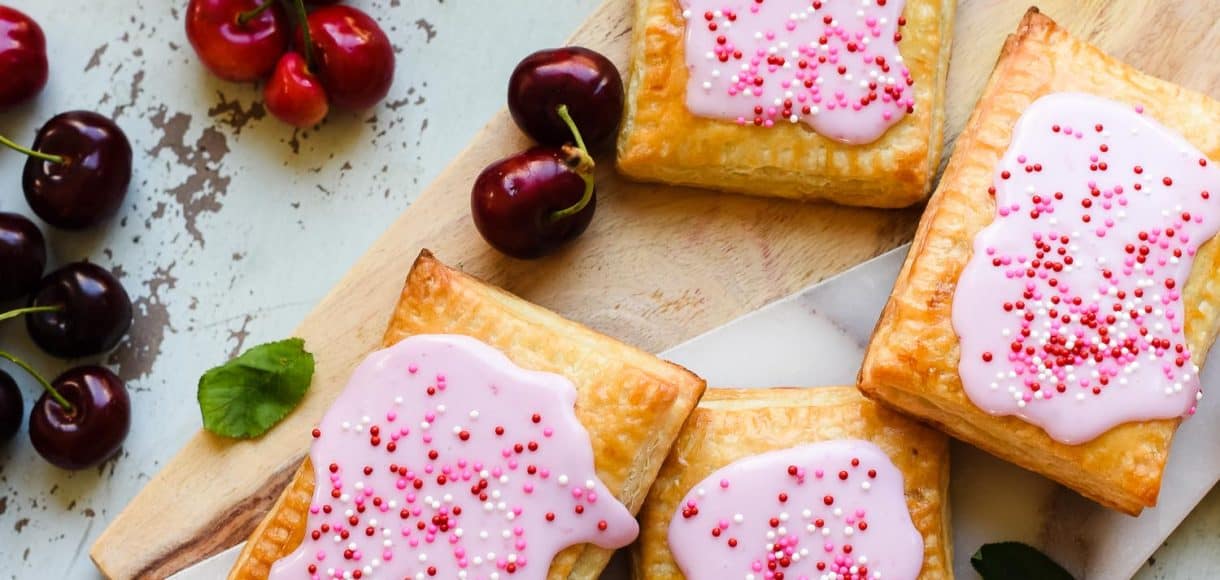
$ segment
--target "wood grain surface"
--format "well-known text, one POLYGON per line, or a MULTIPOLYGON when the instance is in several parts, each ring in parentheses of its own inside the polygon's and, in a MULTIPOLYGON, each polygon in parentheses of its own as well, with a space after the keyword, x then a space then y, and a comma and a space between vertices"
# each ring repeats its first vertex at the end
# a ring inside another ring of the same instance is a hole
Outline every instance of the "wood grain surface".
MULTIPOLYGON (((500 112, 352 268, 295 331, 317 355, 317 375, 304 404, 271 433, 254 442, 232 442, 201 432, 149 483, 92 547, 92 559, 111 578, 162 578, 244 539, 265 513, 308 449, 309 431, 345 383, 348 373, 365 354, 376 348, 413 257, 426 246, 442 260, 598 330, 657 352, 910 240, 920 210, 887 211, 811 205, 633 183, 616 176, 604 151, 599 176, 597 217, 581 240, 552 258, 534 262, 509 260, 489 249, 475 231, 468 214, 470 181, 485 165, 529 145, 505 112, 500 112)), ((1220 52, 1220 3, 1203 0, 1173 2, 1055 0, 1038 3, 1046 14, 1103 49, 1151 73, 1217 97, 1220 72, 1208 56, 1220 52)), ((987 79, 1004 37, 1013 30, 1030 4, 1012 0, 964 0, 959 4, 947 103, 947 156, 987 79)), ((629 0, 607 0, 574 35, 571 42, 599 50, 622 66, 631 29, 629 0)))

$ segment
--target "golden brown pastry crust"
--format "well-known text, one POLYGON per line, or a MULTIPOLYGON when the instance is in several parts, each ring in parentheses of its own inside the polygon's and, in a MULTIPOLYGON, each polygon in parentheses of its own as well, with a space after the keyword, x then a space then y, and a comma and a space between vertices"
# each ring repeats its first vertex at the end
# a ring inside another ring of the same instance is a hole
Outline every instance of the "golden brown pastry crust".
POLYGON ((907 22, 899 49, 915 81, 916 109, 876 141, 866 145, 845 145, 823 137, 801 123, 764 129, 692 115, 685 106, 685 89, 688 76, 684 55, 684 25, 679 0, 635 0, 635 18, 625 115, 618 141, 618 168, 632 178, 682 185, 691 185, 758 195, 810 200, 819 199, 849 205, 896 208, 909 206, 925 199, 941 157, 944 119, 944 97, 956 1, 952 0, 907 0, 904 13, 907 22))
MULTIPOLYGON (((442 264, 425 250, 414 264, 382 343, 387 346, 415 334, 462 334, 475 337, 503 351, 519 367, 561 374, 577 386, 576 414, 589 433, 599 478, 632 513, 637 512, 684 420, 697 403, 705 387, 704 381, 685 369, 593 331, 442 264)), ((275 561, 295 550, 302 540, 307 512, 313 490, 313 472, 307 461, 251 538, 230 575, 230 580, 264 579, 275 561)), ((559 553, 553 562, 547 578, 594 579, 606 565, 612 552, 589 545, 575 545, 559 553)))
MULTIPOLYGON (((952 435, 1011 462, 1055 480, 1104 505, 1134 515, 1155 504, 1170 443, 1179 420, 1161 420, 1123 424, 1089 442, 1074 446, 1057 443, 1039 428, 1014 417, 992 417, 973 405, 964 393, 958 376, 959 344, 951 323, 951 308, 955 284, 971 254, 973 237, 994 219, 994 202, 987 193, 995 166, 1007 148, 1015 122, 1027 106, 1045 93, 1077 90, 1147 107, 1146 114, 1176 131, 1214 160, 1220 153, 1220 135, 1213 130, 1220 119, 1220 102, 1142 73, 1068 34, 1049 18, 1031 9, 1004 47, 996 67, 922 219, 913 245, 871 342, 858 381, 865 395, 936 425, 952 435)), ((1214 239, 1201 247, 1185 289, 1186 333, 1195 362, 1201 365, 1216 335, 1220 302, 1220 252, 1214 239)))
POLYGON ((862 439, 874 443, 885 452, 902 473, 912 521, 924 538, 925 552, 921 580, 952 578, 952 560, 948 494, 949 472, 949 441, 944 435, 860 396, 853 387, 821 387, 817 388, 710 389, 688 420, 653 486, 640 516, 641 537, 632 550, 633 575, 638 580, 665 580, 684 578, 673 559, 666 542, 669 525, 679 503, 694 486, 718 469, 747 456, 832 439, 862 439))

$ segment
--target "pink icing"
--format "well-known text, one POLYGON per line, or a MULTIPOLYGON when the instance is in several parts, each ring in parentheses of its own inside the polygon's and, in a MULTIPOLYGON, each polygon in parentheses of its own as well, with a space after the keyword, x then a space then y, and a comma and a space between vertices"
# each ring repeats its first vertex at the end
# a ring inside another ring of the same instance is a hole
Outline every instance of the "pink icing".
POLYGON ((911 580, 917 577, 923 565, 923 539, 911 520, 905 497, 903 477, 884 452, 872 443, 855 440, 836 440, 766 453, 739 460, 711 474, 688 493, 670 523, 667 542, 680 569, 690 580, 764 579, 911 580))
POLYGON ((576 389, 560 375, 522 370, 493 348, 470 337, 443 335, 414 336, 368 357, 354 372, 349 384, 323 418, 310 453, 317 483, 304 541, 298 550, 276 563, 270 578, 345 578, 544 579, 555 553, 570 545, 589 542, 605 548, 623 547, 638 535, 638 526, 632 515, 597 478, 589 436, 574 414, 576 389))
POLYGON ((696 115, 767 127, 779 123, 803 121, 821 135, 844 143, 863 144, 874 141, 912 110, 915 104, 912 78, 896 45, 900 42, 905 0, 680 0, 686 22, 685 53, 689 74, 686 92, 686 106, 696 115))
POLYGON ((1053 438, 1069 445, 1089 440, 1124 422, 1177 417, 1191 413, 1200 394, 1198 371, 1185 338, 1182 292, 1198 247, 1220 230, 1220 208, 1209 190, 1220 187, 1220 171, 1186 140, 1129 106, 1087 94, 1061 93, 1042 97, 1028 107, 1015 126, 1011 144, 997 168, 994 189, 997 219, 974 238, 974 254, 960 277, 953 303, 953 324, 961 344, 960 374, 966 394, 979 407, 992 415, 1015 415, 1042 428, 1053 438))

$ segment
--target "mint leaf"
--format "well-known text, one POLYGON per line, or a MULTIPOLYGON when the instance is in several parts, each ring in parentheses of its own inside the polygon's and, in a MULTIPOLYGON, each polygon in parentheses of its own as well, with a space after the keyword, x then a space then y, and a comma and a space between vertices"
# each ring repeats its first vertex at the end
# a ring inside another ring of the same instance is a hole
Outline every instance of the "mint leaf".
POLYGON ((205 429, 221 436, 233 438, 250 438, 260 436, 285 417, 302 399, 310 384, 314 371, 314 356, 304 349, 304 341, 298 337, 254 347, 224 365, 209 370, 200 378, 197 395, 205 429))
POLYGON ((1074 580, 1072 576, 1059 565, 1037 549, 1020 542, 1002 542, 982 545, 971 558, 971 564, 984 580, 1074 580))

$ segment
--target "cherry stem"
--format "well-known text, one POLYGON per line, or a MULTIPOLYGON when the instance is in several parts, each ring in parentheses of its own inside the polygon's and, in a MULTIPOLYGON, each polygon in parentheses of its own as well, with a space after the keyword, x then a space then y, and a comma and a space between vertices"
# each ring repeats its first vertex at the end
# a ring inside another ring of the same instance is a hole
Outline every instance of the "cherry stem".
POLYGON ((303 0, 293 0, 296 11, 297 21, 302 33, 304 56, 306 67, 311 71, 315 70, 314 69, 312 39, 307 18, 308 16, 303 0))
POLYGON ((39 306, 16 309, 6 312, 0 314, 0 321, 2 321, 18 317, 27 314, 46 312, 54 312, 62 309, 63 306, 55 305, 53 306, 39 306))
POLYGON ((29 148, 24 147, 16 143, 4 136, 0 134, 0 144, 26 155, 55 163, 63 163, 66 159, 61 156, 39 152, 29 148))
POLYGON ((273 5, 277 0, 266 0, 265 2, 256 8, 240 13, 237 17, 236 21, 239 26, 244 26, 251 20, 258 17, 273 5))
POLYGON ((0 358, 8 360, 22 369, 31 376, 37 380, 40 384, 48 393, 65 411, 70 412, 73 410, 73 406, 40 374, 27 363, 13 355, 4 351, 0 351, 0 358))
MULTIPOLYGON (((549 220, 553 223, 567 218, 577 214, 585 209, 592 198, 595 183, 592 171, 594 164, 578 128, 565 104, 557 107, 557 113, 567 126, 573 135, 576 145, 577 171, 585 183, 585 190, 580 200, 570 207, 550 213, 549 220)), ((565 152, 569 149, 565 145, 565 152)))

